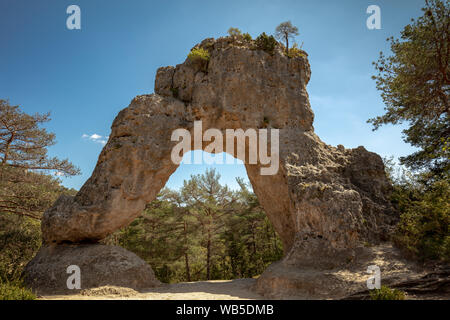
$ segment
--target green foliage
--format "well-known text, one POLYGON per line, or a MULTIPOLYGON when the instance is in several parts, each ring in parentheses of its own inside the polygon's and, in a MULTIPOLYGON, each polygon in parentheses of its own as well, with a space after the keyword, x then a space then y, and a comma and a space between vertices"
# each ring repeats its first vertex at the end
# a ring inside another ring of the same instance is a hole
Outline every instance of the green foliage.
POLYGON ((374 78, 385 105, 386 114, 369 120, 374 126, 374 130, 386 124, 408 123, 408 128, 403 131, 405 142, 409 143, 419 149, 414 153, 402 158, 400 162, 413 170, 425 170, 430 172, 430 178, 437 180, 442 179, 442 175, 450 171, 450 150, 447 146, 450 142, 450 108, 448 99, 450 91, 450 68, 449 64, 450 38, 449 28, 450 22, 450 7, 448 1, 434 0, 429 0, 423 9, 424 14, 405 27, 401 33, 401 39, 388 38, 393 55, 388 57, 381 53, 378 61, 373 63, 378 73, 374 78))
POLYGON ((305 52, 301 49, 301 47, 299 48, 297 43, 293 43, 295 44, 288 50, 288 52, 287 56, 290 58, 304 57, 305 56, 305 52))
POLYGON ((437 181, 430 186, 421 190, 413 189, 403 186, 396 186, 393 196, 393 200, 397 203, 401 211, 400 221, 397 228, 396 241, 402 246, 422 260, 435 259, 446 261, 450 261, 450 207, 449 203, 450 195, 450 186, 448 181, 437 181))
POLYGON ((29 115, 23 112, 16 106, 10 106, 6 100, 0 100, 0 242, 0 298, 5 299, 23 299, 32 297, 28 291, 22 288, 20 280, 21 274, 25 266, 38 250, 41 244, 41 237, 40 220, 44 211, 62 194, 74 195, 76 191, 67 189, 60 185, 60 180, 47 173, 54 170, 59 174, 71 175, 79 172, 68 160, 61 160, 47 157, 47 147, 53 145, 55 136, 44 129, 39 128, 40 124, 49 121, 49 115, 29 115))
POLYGON ((18 106, 10 106, 6 100, 0 100, 0 213, 7 212, 39 219, 42 213, 56 198, 64 189, 59 185, 59 180, 45 173, 53 171, 60 175, 74 175, 79 173, 79 169, 75 167, 67 160, 60 160, 56 158, 47 158, 47 147, 54 145, 55 135, 38 126, 50 120, 49 114, 39 115, 41 114, 29 115, 21 111, 18 106))
POLYGON ((243 33, 237 28, 230 28, 228 31, 229 36, 235 39, 239 39, 244 40, 244 41, 249 43, 253 40, 251 35, 248 33, 243 33))
POLYGON ((405 293, 397 289, 392 289, 386 286, 381 286, 381 288, 372 290, 370 296, 371 296, 371 300, 405 300, 405 293))
POLYGON ((18 281, 25 266, 33 257, 36 253, 41 245, 41 236, 40 219, 44 211, 62 194, 74 195, 75 191, 66 189, 60 185, 58 180, 48 175, 41 173, 24 172, 15 170, 5 170, 4 173, 8 172, 8 177, 15 177, 19 182, 13 183, 9 181, 0 180, 0 186, 3 192, 0 196, 0 282, 14 282, 18 281), (14 195, 15 199, 21 199, 16 203, 12 202, 4 195, 14 195), (8 207, 4 205, 8 201, 8 207))
POLYGON ((386 169, 394 188, 392 195, 392 201, 394 205, 400 211, 400 218, 394 238, 395 242, 414 256, 421 260, 435 260, 450 261, 450 207, 448 199, 450 199, 450 184, 448 178, 427 184, 422 183, 428 179, 424 177, 425 173, 415 175, 405 169, 397 168, 391 159, 385 160, 385 165, 386 169))
POLYGON ((272 55, 273 55, 275 49, 278 43, 274 37, 273 36, 269 36, 263 32, 263 33, 256 38, 255 43, 257 49, 262 50, 272 55))
POLYGON ((278 40, 283 41, 284 39, 285 43, 286 50, 286 54, 288 57, 290 53, 289 44, 289 39, 293 39, 295 35, 296 36, 299 35, 298 28, 292 25, 291 21, 286 21, 277 26, 275 33, 275 36, 278 40))
POLYGON ((0 300, 34 300, 36 299, 36 295, 31 291, 25 288, 22 283, 18 281, 12 282, 6 282, 4 283, 0 281, 0 300))
POLYGON ((211 279, 232 279, 259 275, 270 263, 281 259, 283 252, 281 242, 255 196, 240 179, 241 191, 232 191, 219 183, 220 176, 212 169, 201 175, 191 176, 190 180, 185 182, 180 191, 164 189, 155 201, 149 204, 144 213, 129 226, 110 236, 106 242, 120 245, 135 253, 150 264, 159 280, 169 283, 184 281, 197 281, 211 279))
POLYGON ((228 31, 229 36, 233 37, 237 37, 242 35, 242 32, 237 28, 230 27, 228 31))
POLYGON ((39 248, 41 244, 41 238, 40 223, 34 219, 9 213, 0 213, 0 282, 7 282, 16 281, 20 278, 22 271, 26 264, 32 258, 39 248))
POLYGON ((6 166, 1 170, 0 183, 0 213, 13 213, 18 215, 22 215, 36 219, 40 219, 44 211, 62 194, 74 194, 75 190, 69 190, 60 185, 60 180, 50 175, 40 172, 34 172, 20 168, 6 166))
POLYGON ((244 41, 249 42, 251 42, 253 40, 251 35, 248 33, 244 33, 243 36, 244 41))
POLYGON ((61 160, 54 158, 48 158, 47 151, 47 147, 51 146, 55 144, 55 135, 47 132, 44 128, 38 127, 50 120, 50 114, 42 114, 29 115, 21 111, 18 106, 11 106, 8 101, 0 99, 0 168, 1 172, 6 167, 35 171, 39 170, 47 171, 54 170, 61 174, 69 176, 79 174, 79 169, 72 165, 67 159, 61 160))
POLYGON ((200 48, 195 48, 191 50, 191 51, 188 55, 188 59, 195 65, 197 65, 199 69, 205 72, 207 71, 208 61, 209 63, 210 57, 210 53, 206 49, 200 48))
POLYGON ((194 62, 199 60, 204 61, 209 61, 210 57, 210 55, 208 51, 202 48, 195 48, 191 50, 192 51, 188 54, 188 58, 192 61, 194 62))

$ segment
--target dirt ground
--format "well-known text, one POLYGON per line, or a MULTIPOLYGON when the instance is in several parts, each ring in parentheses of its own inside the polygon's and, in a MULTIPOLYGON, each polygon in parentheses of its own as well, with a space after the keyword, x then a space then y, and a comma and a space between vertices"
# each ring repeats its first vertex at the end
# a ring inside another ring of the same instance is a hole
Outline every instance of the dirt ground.
POLYGON ((207 281, 183 283, 171 284, 164 284, 157 288, 152 288, 138 292, 130 288, 112 287, 108 286, 99 288, 84 290, 79 294, 73 295, 65 295, 40 297, 40 299, 47 300, 105 300, 116 299, 121 300, 125 299, 140 300, 236 300, 263 299, 265 298, 251 291, 251 286, 255 283, 256 279, 238 279, 234 280, 227 280, 207 281))
MULTIPOLYGON (((128 288, 109 286, 83 290, 77 294, 67 295, 41 296, 37 298, 44 300, 126 300, 246 300, 258 299, 262 300, 267 298, 255 292, 253 288, 257 279, 237 279, 235 280, 222 280, 194 282, 171 284, 164 284, 159 287, 138 291, 128 288)), ((332 275, 341 282, 347 283, 349 291, 356 292, 366 289, 366 282, 369 276, 367 272, 367 266, 376 265, 381 268, 382 284, 389 285, 404 281, 418 279, 429 272, 415 263, 404 258, 400 251, 389 244, 370 247, 367 256, 345 270, 331 270, 327 273, 332 275)), ((277 296, 276 299, 308 299, 308 296, 293 296, 277 296)), ((449 299, 448 294, 444 297, 435 296, 431 299, 449 299)), ((407 295, 406 299, 422 299, 413 295, 407 295)), ((301 272, 308 272, 307 269, 301 272)))

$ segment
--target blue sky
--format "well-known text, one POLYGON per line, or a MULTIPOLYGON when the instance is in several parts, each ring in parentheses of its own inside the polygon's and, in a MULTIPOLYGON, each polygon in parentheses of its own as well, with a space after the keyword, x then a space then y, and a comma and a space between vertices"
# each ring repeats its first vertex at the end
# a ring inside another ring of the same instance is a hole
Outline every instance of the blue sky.
MULTIPOLYGON (((63 179, 64 185, 78 189, 91 174, 101 150, 103 137, 108 136, 113 119, 136 95, 154 92, 154 77, 158 67, 182 63, 193 46, 204 38, 224 36, 230 26, 239 28, 255 37, 263 32, 272 33, 280 22, 289 20, 301 30, 297 40, 309 54, 312 76, 308 89, 315 118, 315 130, 322 140, 331 145, 341 144, 349 148, 361 145, 383 156, 400 156, 410 153, 413 149, 402 141, 401 127, 387 126, 373 133, 366 119, 383 113, 383 104, 371 76, 374 72, 371 62, 376 60, 380 51, 389 51, 385 38, 392 35, 397 36, 411 18, 419 16, 424 0, 405 0, 367 1, 363 0, 291 1, 244 0, 213 1, 166 1, 132 0, 128 1, 84 0, 1 0, 0 5, 0 98, 9 99, 11 104, 20 106, 28 113, 51 111, 52 121, 45 126, 56 135, 58 143, 49 150, 50 155, 69 159, 82 170, 82 175, 63 179), (81 9, 81 30, 67 30, 66 25, 66 7, 76 3, 81 9), (366 8, 374 4, 381 8, 382 30, 368 30, 366 26, 366 8)), ((207 165, 183 165, 169 178, 168 187, 177 188, 192 174, 203 173, 207 165)), ((246 175, 243 164, 232 165, 216 165, 222 176, 222 182, 235 187, 234 177, 246 175)))

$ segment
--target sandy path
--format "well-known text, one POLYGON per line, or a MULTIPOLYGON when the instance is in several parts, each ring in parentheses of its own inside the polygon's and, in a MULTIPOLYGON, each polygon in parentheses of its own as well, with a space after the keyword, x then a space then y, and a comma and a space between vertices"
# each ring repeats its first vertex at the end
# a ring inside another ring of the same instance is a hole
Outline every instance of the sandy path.
POLYGON ((157 288, 152 288, 138 292, 128 288, 110 287, 103 287, 95 289, 85 290, 80 294, 73 295, 45 296, 39 298, 43 300, 89 300, 96 299, 100 300, 119 299, 148 300, 232 300, 265 299, 251 290, 251 286, 255 283, 256 279, 237 279, 235 280, 227 280, 207 281, 183 283, 171 284, 165 284, 157 288))

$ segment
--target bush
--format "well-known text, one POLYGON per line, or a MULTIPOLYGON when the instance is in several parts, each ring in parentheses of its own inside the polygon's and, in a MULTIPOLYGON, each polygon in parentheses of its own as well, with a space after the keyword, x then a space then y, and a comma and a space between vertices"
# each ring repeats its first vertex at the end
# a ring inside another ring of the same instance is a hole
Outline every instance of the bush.
POLYGON ((242 33, 238 28, 234 28, 233 27, 229 28, 228 32, 229 36, 233 37, 237 37, 242 35, 242 33))
POLYGON ((249 42, 251 42, 253 40, 251 35, 248 33, 244 33, 243 36, 243 40, 249 42))
POLYGON ((192 61, 194 62, 201 61, 208 62, 210 58, 210 53, 206 50, 202 48, 195 48, 191 50, 192 51, 188 54, 188 58, 192 61))
POLYGON ((444 180, 435 182, 430 186, 423 190, 412 190, 406 186, 394 186, 393 200, 398 206, 401 212, 400 219, 395 236, 395 242, 417 257, 422 260, 437 260, 450 261, 450 209, 448 203, 448 199, 450 199, 450 186, 448 181, 444 180))
POLYGON ((40 222, 30 218, 7 213, 0 213, 0 282, 6 283, 13 282, 20 278, 23 269, 27 263, 31 260, 38 250, 41 244, 41 239, 40 222))
POLYGON ((395 289, 390 289, 389 287, 385 286, 381 286, 381 288, 379 289, 375 289, 371 292, 370 297, 371 295, 371 300, 403 300, 405 299, 405 295, 402 291, 395 289))
POLYGON ((274 37, 273 36, 269 36, 263 32, 261 35, 256 38, 255 42, 257 49, 262 50, 272 55, 278 43, 274 37))
POLYGON ((209 63, 210 57, 210 53, 206 50, 202 48, 195 48, 191 50, 191 51, 188 55, 188 59, 192 62, 199 67, 199 69, 205 72, 207 71, 208 61, 209 63))
POLYGON ((288 57, 291 58, 301 57, 305 56, 304 51, 300 48, 299 48, 297 43, 293 43, 295 44, 289 49, 288 57))
POLYGON ((439 180, 430 180, 427 172, 416 174, 396 165, 392 157, 384 159, 386 173, 393 186, 393 190, 391 198, 392 203, 400 213, 400 219, 397 225, 393 239, 398 246, 404 249, 413 256, 418 259, 423 261, 428 260, 435 260, 450 261, 450 208, 447 201, 450 197, 450 185, 448 175, 439 180))
POLYGON ((34 300, 36 299, 36 295, 31 291, 23 286, 21 282, 15 281, 17 282, 5 282, 7 283, 0 282, 0 300, 34 300))

